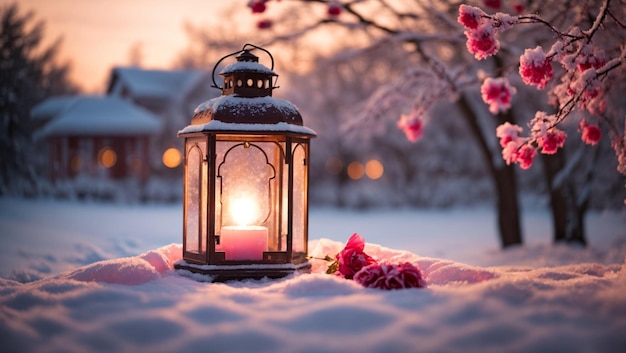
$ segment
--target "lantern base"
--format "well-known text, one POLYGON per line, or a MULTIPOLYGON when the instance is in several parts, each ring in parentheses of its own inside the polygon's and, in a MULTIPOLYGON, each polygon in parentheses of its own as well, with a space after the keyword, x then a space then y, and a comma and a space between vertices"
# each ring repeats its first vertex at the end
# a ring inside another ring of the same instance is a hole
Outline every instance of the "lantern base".
POLYGON ((174 269, 178 271, 185 271, 195 274, 189 277, 200 281, 215 282, 224 282, 233 280, 256 279, 256 280, 265 278, 276 279, 285 277, 289 275, 301 273, 310 273, 311 266, 308 261, 298 264, 260 264, 238 265, 202 265, 190 263, 183 260, 179 260, 174 265, 174 269), (197 277, 194 275, 201 275, 203 277, 197 277))

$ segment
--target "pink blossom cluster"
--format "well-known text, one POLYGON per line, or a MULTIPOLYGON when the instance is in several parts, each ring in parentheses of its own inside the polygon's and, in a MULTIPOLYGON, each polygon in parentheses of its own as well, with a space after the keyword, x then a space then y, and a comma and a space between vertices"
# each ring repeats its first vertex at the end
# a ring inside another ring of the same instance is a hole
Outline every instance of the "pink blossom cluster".
POLYGON ((537 89, 543 89, 552 78, 553 76, 553 71, 550 58, 547 57, 541 48, 538 46, 533 49, 526 49, 522 56, 520 58, 520 63, 519 72, 524 84, 537 86, 537 89))
MULTIPOLYGON (((477 60, 482 60, 497 53, 500 47, 500 42, 497 40, 496 35, 517 23, 517 18, 503 13, 497 13, 494 15, 488 15, 478 8, 471 6, 462 4, 459 8, 459 13, 457 21, 466 28, 465 34, 467 38, 466 46, 469 52, 472 53, 477 60)), ((499 1, 497 6, 499 9, 499 1)))
POLYGON ((558 42, 552 47, 551 52, 560 62, 562 67, 569 73, 561 77, 561 82, 554 90, 554 103, 558 105, 563 102, 577 101, 579 108, 587 111, 595 115, 603 115, 606 109, 606 102, 604 99, 604 88, 597 71, 604 67, 607 63, 604 51, 588 43, 581 44, 574 42, 567 45, 561 42, 558 42))
POLYGON ((335 2, 330 2, 327 8, 327 15, 330 17, 337 17, 341 14, 342 10, 342 6, 339 3, 335 2))
POLYGON ((504 112, 510 108, 512 95, 516 93, 516 89, 510 85, 509 80, 503 76, 499 78, 486 78, 481 87, 481 94, 483 101, 489 105, 489 109, 491 113, 496 114, 501 111, 504 112))
POLYGON ((265 12, 266 8, 266 3, 270 0, 250 0, 247 5, 252 11, 252 13, 261 13, 265 12))
MULTIPOLYGON (((519 73, 524 83, 540 89, 546 88, 554 78, 553 62, 562 66, 564 74, 560 75, 560 81, 552 84, 549 94, 550 102, 558 109, 556 114, 550 115, 538 111, 530 123, 530 137, 520 137, 523 128, 509 123, 502 124, 496 130, 502 149, 502 155, 507 164, 518 163, 524 170, 530 167, 537 152, 544 154, 554 154, 564 146, 567 134, 556 127, 575 109, 586 111, 596 118, 604 118, 607 104, 605 100, 606 80, 606 73, 623 63, 626 51, 622 48, 621 57, 608 61, 605 52, 592 41, 593 33, 602 27, 598 25, 605 14, 601 12, 590 30, 584 31, 574 26, 567 33, 561 32, 546 21, 535 15, 512 16, 501 13, 491 15, 476 7, 460 5, 457 21, 466 28, 467 50, 480 60, 497 53, 500 45, 495 35, 519 23, 542 23, 557 33, 557 39, 546 54, 540 46, 526 49, 519 59, 519 73)), ((482 100, 489 105, 489 110, 495 114, 510 108, 511 97, 516 91, 504 78, 486 78, 481 87, 482 100)), ((588 117, 582 119, 579 126, 582 142, 595 146, 601 139, 603 134, 598 124, 589 122, 588 117)), ((623 146, 626 144, 619 136, 619 131, 614 131, 614 135, 618 135, 613 144, 619 163, 618 170, 626 175, 626 158, 623 146)), ((483 0, 485 7, 494 10, 500 10, 502 2, 483 0)), ((518 14, 524 10, 524 6, 513 5, 513 10, 518 14)))
POLYGON ((507 122, 497 127, 496 134, 500 139, 500 144, 503 149, 502 151, 502 155, 507 164, 511 164, 518 163, 522 169, 527 169, 531 167, 537 151, 528 143, 528 139, 524 139, 519 136, 522 131, 520 126, 507 122))
POLYGON ((400 119, 397 124, 397 127, 403 131, 407 139, 412 142, 416 142, 422 137, 423 133, 423 124, 417 112, 412 112, 411 114, 407 115, 402 114, 400 119))
MULTIPOLYGON (((247 5, 251 10, 253 14, 261 14, 265 12, 267 8, 267 3, 271 0, 249 0, 247 5)), ((272 27, 272 21, 268 19, 262 19, 257 22, 257 29, 267 29, 272 27)))
POLYGON ((601 140, 602 136, 602 132, 598 125, 594 124, 589 124, 586 120, 582 120, 579 126, 582 133, 581 136, 583 142, 590 145, 595 145, 601 140))
POLYGON ((387 290, 409 288, 421 288, 427 285, 419 268, 407 262, 397 264, 387 263, 379 263, 364 252, 365 243, 363 238, 359 234, 354 233, 347 242, 344 248, 336 256, 336 275, 341 276, 347 279, 352 279, 356 282, 368 288, 375 288, 387 290))
MULTIPOLYGON (((271 0, 249 0, 247 5, 251 10, 253 14, 260 14, 264 13, 267 9, 267 3, 271 0)), ((327 12, 327 16, 333 18, 339 17, 343 10, 343 6, 337 1, 333 1, 328 3, 327 12)), ((257 22, 257 28, 261 29, 265 29, 270 28, 273 24, 272 20, 266 19, 262 19, 257 22)))

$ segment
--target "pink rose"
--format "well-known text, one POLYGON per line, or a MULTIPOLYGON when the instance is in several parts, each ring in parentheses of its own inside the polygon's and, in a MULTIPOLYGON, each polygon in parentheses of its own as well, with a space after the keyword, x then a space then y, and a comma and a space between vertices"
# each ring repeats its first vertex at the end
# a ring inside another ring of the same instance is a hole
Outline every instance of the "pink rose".
POLYGON ((375 264, 376 260, 364 253, 364 249, 365 243, 363 238, 355 232, 349 239, 344 248, 341 252, 337 254, 338 266, 338 270, 336 273, 343 276, 347 279, 352 279, 355 274, 365 266, 375 264))
POLYGON ((387 290, 409 288, 418 288, 425 287, 426 283, 419 268, 408 262, 397 264, 392 264, 388 263, 380 264, 374 264, 364 267, 354 275, 354 280, 365 287, 383 289, 387 290))

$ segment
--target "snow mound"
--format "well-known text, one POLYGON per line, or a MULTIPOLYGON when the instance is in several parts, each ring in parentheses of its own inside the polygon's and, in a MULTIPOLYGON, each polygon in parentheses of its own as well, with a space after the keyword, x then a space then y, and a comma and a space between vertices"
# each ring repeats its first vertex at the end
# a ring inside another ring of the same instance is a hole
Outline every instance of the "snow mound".
MULTIPOLYGON (((387 291, 364 288, 354 282, 324 273, 329 262, 312 259, 312 273, 275 280, 255 280, 221 283, 201 283, 179 275, 171 267, 181 255, 181 244, 172 244, 137 256, 97 262, 58 276, 23 284, 0 278, 0 338, 3 352, 190 352, 205 351, 302 353, 311 352, 576 352, 623 352, 626 345, 626 266, 625 262, 606 265, 587 263, 550 267, 476 267, 448 260, 425 257, 368 243, 364 251, 381 261, 409 261, 421 267, 429 284, 428 288, 387 291)), ((311 255, 317 257, 332 256, 343 247, 343 243, 322 239, 310 243, 311 255)))
POLYGON ((149 251, 136 257, 121 258, 101 261, 80 268, 64 276, 66 278, 84 282, 93 281, 113 284, 132 285, 142 284, 160 278, 162 274, 169 270, 173 269, 173 264, 176 260, 181 258, 181 254, 182 248, 180 244, 171 244, 171 245, 154 250, 149 251))

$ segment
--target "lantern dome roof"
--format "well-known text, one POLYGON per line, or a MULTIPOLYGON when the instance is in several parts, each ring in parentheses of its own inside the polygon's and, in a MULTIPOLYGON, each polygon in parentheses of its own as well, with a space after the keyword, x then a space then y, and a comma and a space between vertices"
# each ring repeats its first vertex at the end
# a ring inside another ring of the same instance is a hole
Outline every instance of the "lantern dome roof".
POLYGON ((285 100, 269 96, 261 97, 240 97, 236 95, 228 95, 214 98, 201 104, 195 109, 191 124, 178 133, 185 133, 218 130, 247 131, 291 132, 313 136, 317 135, 314 131, 304 126, 301 115, 295 105, 285 100))
POLYGON ((250 61, 239 61, 226 66, 219 74, 222 76, 234 73, 241 72, 251 72, 271 75, 274 76, 279 76, 274 71, 269 68, 258 62, 250 61))

